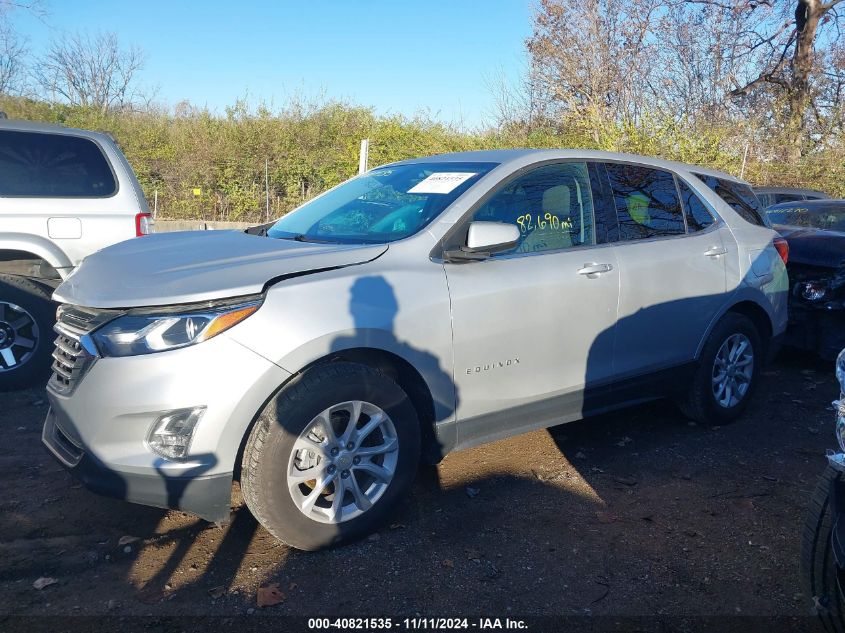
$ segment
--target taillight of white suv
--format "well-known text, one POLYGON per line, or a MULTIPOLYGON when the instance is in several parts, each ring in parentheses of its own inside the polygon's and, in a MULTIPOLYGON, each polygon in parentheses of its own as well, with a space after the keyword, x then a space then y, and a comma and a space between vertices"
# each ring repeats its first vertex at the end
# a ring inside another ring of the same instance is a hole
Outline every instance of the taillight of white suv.
POLYGON ((138 237, 151 234, 153 231, 153 221, 150 213, 138 213, 135 217, 136 236, 138 237))

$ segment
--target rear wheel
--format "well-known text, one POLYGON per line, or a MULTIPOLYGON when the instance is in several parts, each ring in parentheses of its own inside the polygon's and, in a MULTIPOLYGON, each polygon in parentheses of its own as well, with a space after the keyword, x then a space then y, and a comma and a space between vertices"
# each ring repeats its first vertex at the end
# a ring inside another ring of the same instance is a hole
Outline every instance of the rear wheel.
POLYGON ((12 275, 0 275, 0 391, 23 388, 48 380, 50 370, 52 346, 52 328, 55 321, 55 308, 48 289, 26 278, 12 275))
POLYGON ((415 475, 420 452, 420 429, 415 409, 401 388, 383 374, 369 367, 345 362, 318 366, 293 379, 267 406, 251 432, 244 450, 241 485, 246 503, 259 522, 278 539, 299 549, 316 550, 356 539, 376 529, 389 518, 397 503, 408 491, 415 475))
POLYGON ((745 410, 756 387, 764 356, 764 348, 759 334, 751 320, 741 314, 727 313, 715 325, 702 350, 692 384, 687 394, 679 402, 682 411, 689 417, 703 424, 718 425, 733 421, 745 410))
POLYGON ((844 631, 842 582, 833 559, 831 533, 833 525, 829 495, 832 485, 841 485, 842 474, 832 467, 828 466, 817 484, 811 499, 802 535, 800 566, 800 574, 805 596, 812 600, 812 606, 827 631, 842 633, 844 631))

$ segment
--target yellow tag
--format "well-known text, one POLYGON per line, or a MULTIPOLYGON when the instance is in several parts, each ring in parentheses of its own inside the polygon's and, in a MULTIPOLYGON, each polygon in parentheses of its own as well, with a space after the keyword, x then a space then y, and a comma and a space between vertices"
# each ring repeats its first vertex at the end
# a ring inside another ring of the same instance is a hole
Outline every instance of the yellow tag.
POLYGON ((201 196, 201 188, 193 188, 193 194, 196 198, 197 197, 201 196))

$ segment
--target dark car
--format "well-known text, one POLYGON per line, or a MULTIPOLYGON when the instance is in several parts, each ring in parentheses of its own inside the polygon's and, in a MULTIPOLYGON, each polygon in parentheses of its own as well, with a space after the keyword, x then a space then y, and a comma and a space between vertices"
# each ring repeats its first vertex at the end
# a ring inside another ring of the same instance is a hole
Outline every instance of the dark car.
POLYGON ((808 200, 830 199, 829 195, 823 192, 817 190, 787 187, 754 187, 753 190, 764 208, 781 203, 808 200))
POLYGON ((789 243, 789 261, 787 267, 791 285, 789 304, 789 323, 785 344, 817 352, 823 359, 834 359, 845 344, 845 200, 808 200, 775 205, 766 209, 767 218, 771 224, 789 243))

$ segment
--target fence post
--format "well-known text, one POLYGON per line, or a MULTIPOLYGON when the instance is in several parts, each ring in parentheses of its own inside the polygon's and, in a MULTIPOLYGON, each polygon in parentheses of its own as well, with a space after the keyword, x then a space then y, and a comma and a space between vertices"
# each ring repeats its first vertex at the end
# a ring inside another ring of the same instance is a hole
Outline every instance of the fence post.
POLYGON ((365 173, 368 169, 369 139, 363 139, 360 146, 359 163, 359 174, 365 173))

